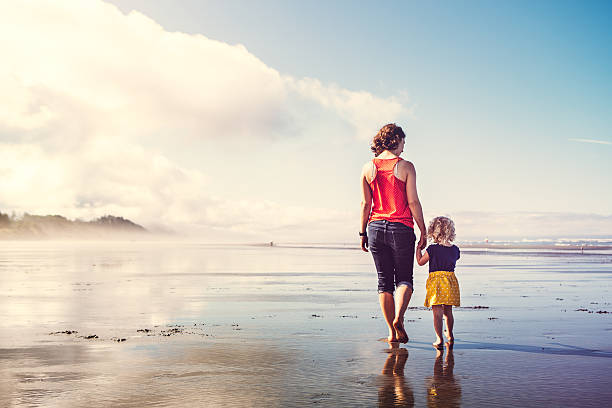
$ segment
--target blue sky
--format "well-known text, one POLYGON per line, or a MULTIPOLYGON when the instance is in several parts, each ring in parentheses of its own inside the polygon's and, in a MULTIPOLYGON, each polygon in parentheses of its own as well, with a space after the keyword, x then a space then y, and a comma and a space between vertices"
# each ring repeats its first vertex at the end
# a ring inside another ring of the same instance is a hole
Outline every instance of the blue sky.
MULTIPOLYGON (((239 44, 264 67, 287 79, 311 79, 318 82, 298 85, 302 92, 287 117, 277 105, 255 124, 266 123, 262 131, 230 130, 222 136, 180 140, 168 135, 183 131, 181 125, 159 125, 138 133, 133 144, 148 154, 158 155, 186 171, 199 171, 213 200, 244 200, 265 203, 266 215, 253 213, 252 219, 264 219, 275 212, 269 208, 295 208, 276 229, 289 237, 309 218, 296 215, 316 208, 319 215, 328 212, 349 221, 358 207, 359 194, 357 178, 361 165, 370 158, 367 137, 390 120, 402 125, 408 136, 404 157, 414 162, 418 173, 419 190, 427 217, 446 213, 465 221, 476 237, 490 230, 501 235, 603 235, 612 225, 612 30, 609 23, 612 7, 609 2, 446 2, 260 1, 148 1, 111 0, 122 11, 127 28, 143 23, 127 17, 133 9, 160 25, 169 39, 173 33, 187 33, 182 39, 186 42, 215 40, 233 50, 239 44), (521 231, 516 225, 516 213, 540 214, 546 221, 521 231), (549 214, 557 214, 560 224, 571 218, 577 224, 548 231, 549 214), (351 101, 340 107, 333 104, 348 93, 365 105, 359 112, 351 101), (315 95, 316 106, 302 100, 304 95, 315 95), (483 225, 476 229, 475 214, 482 214, 483 225), (358 120, 368 112, 381 112, 376 117, 358 120)), ((87 205, 91 214, 116 207, 93 194, 97 198, 87 205)), ((136 210, 138 203, 125 206, 144 222, 165 215, 136 210)), ((196 55, 175 55, 178 69, 189 66, 196 55)), ((338 228, 334 239, 349 239, 354 228, 338 228)), ((252 114, 241 110, 225 120, 240 122, 252 114)), ((69 1, 62 12, 79 14, 69 1)), ((244 97, 256 101, 263 89, 244 97)), ((200 223, 215 224, 212 214, 200 223)), ((183 217, 173 216, 166 221, 173 224, 183 217)), ((119 34, 110 23, 102 27, 119 34)), ((121 20, 109 11, 109 21, 121 20)), ((207 93, 206 85, 200 85, 201 93, 207 93)))
MULTIPOLYGON (((388 2, 218 1, 151 2, 114 0, 123 10, 138 9, 153 17, 168 29, 197 33, 232 44, 241 43, 272 68, 297 77, 313 77, 354 90, 365 90, 385 97, 405 92, 411 105, 415 105, 415 118, 407 117, 401 123, 409 132, 409 138, 422 139, 413 153, 408 149, 404 155, 424 166, 428 158, 442 151, 450 152, 448 173, 458 180, 481 181, 489 192, 506 198, 503 204, 485 194, 478 195, 486 210, 565 211, 609 213, 612 207, 612 145, 578 143, 569 139, 594 139, 612 143, 612 27, 609 23, 612 7, 609 2, 437 2, 388 2), (524 194, 512 201, 508 190, 524 194)), ((445 199, 461 196, 462 187, 450 187, 445 199)), ((466 206, 454 202, 451 209, 469 210, 474 203, 470 199, 466 206)))

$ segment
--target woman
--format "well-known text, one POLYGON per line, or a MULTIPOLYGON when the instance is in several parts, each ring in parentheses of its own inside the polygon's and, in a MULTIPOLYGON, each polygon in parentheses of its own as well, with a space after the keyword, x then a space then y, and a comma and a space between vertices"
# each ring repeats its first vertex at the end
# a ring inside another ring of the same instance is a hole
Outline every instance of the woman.
POLYGON ((372 140, 371 149, 376 157, 364 165, 361 176, 362 194, 360 228, 361 248, 368 253, 368 247, 372 254, 378 275, 378 284, 379 300, 382 312, 389 329, 388 341, 405 343, 409 340, 402 321, 413 291, 413 263, 416 237, 413 228, 415 221, 420 230, 419 249, 426 246, 426 234, 421 205, 417 194, 415 169, 412 163, 399 157, 405 145, 405 135, 401 128, 394 124, 386 124, 372 140), (394 301, 394 290, 396 294, 394 301))

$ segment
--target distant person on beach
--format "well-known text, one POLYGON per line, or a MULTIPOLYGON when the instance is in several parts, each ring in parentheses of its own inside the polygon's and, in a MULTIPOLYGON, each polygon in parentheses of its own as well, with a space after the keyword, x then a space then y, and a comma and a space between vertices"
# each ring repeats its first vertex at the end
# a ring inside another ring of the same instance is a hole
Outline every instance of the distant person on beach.
POLYGON ((405 147, 405 135, 401 127, 394 124, 386 124, 372 140, 371 149, 376 158, 364 164, 361 175, 362 196, 360 224, 361 249, 372 253, 378 276, 378 289, 380 306, 389 330, 388 341, 406 343, 409 338, 404 328, 404 315, 413 292, 413 269, 416 236, 413 228, 415 221, 421 231, 418 248, 423 248, 426 243, 426 231, 420 202, 417 194, 415 169, 412 163, 399 157, 405 147))
POLYGON ((460 249, 451 243, 455 238, 455 231, 454 222, 446 217, 436 217, 430 223, 426 236, 434 242, 428 247, 423 255, 421 249, 417 247, 416 257, 418 264, 422 266, 429 262, 429 274, 426 285, 425 307, 432 307, 433 315, 433 322, 436 339, 432 346, 441 350, 444 346, 442 334, 443 324, 443 317, 446 324, 446 335, 449 347, 453 347, 454 341, 453 329, 454 321, 452 306, 460 306, 460 294, 458 281, 454 273, 456 262, 460 257, 460 249))

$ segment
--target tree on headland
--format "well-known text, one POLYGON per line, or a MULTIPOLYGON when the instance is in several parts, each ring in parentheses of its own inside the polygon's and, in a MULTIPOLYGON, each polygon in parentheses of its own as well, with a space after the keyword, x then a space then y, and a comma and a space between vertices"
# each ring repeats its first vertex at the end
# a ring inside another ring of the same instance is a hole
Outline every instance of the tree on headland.
POLYGON ((47 215, 43 216, 26 213, 20 218, 6 214, 0 212, 0 238, 38 238, 71 237, 75 238, 84 237, 99 237, 112 236, 117 233, 122 234, 145 233, 149 232, 144 227, 122 217, 108 215, 89 221, 83 221, 79 219, 72 220, 60 215, 47 215))
POLYGON ((147 230, 145 228, 127 219, 120 217, 109 215, 105 215, 107 216, 100 217, 90 222, 93 224, 123 228, 124 229, 131 229, 145 231, 147 230))
POLYGON ((5 214, 0 212, 0 228, 5 228, 10 226, 11 222, 11 220, 8 214, 5 214))

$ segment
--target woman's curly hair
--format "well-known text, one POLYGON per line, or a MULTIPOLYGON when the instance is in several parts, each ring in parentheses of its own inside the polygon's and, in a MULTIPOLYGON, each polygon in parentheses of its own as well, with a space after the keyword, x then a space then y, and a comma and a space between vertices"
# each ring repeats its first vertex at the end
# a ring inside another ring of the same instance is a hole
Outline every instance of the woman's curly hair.
POLYGON ((433 218, 428 226, 427 233, 427 237, 435 243, 450 243, 456 238, 454 222, 450 218, 442 216, 433 218))
POLYGON ((371 149, 375 156, 379 155, 381 153, 385 150, 393 150, 397 148, 401 140, 406 137, 401 127, 400 127, 395 124, 387 124, 381 128, 377 134, 373 139, 371 145, 371 149))

